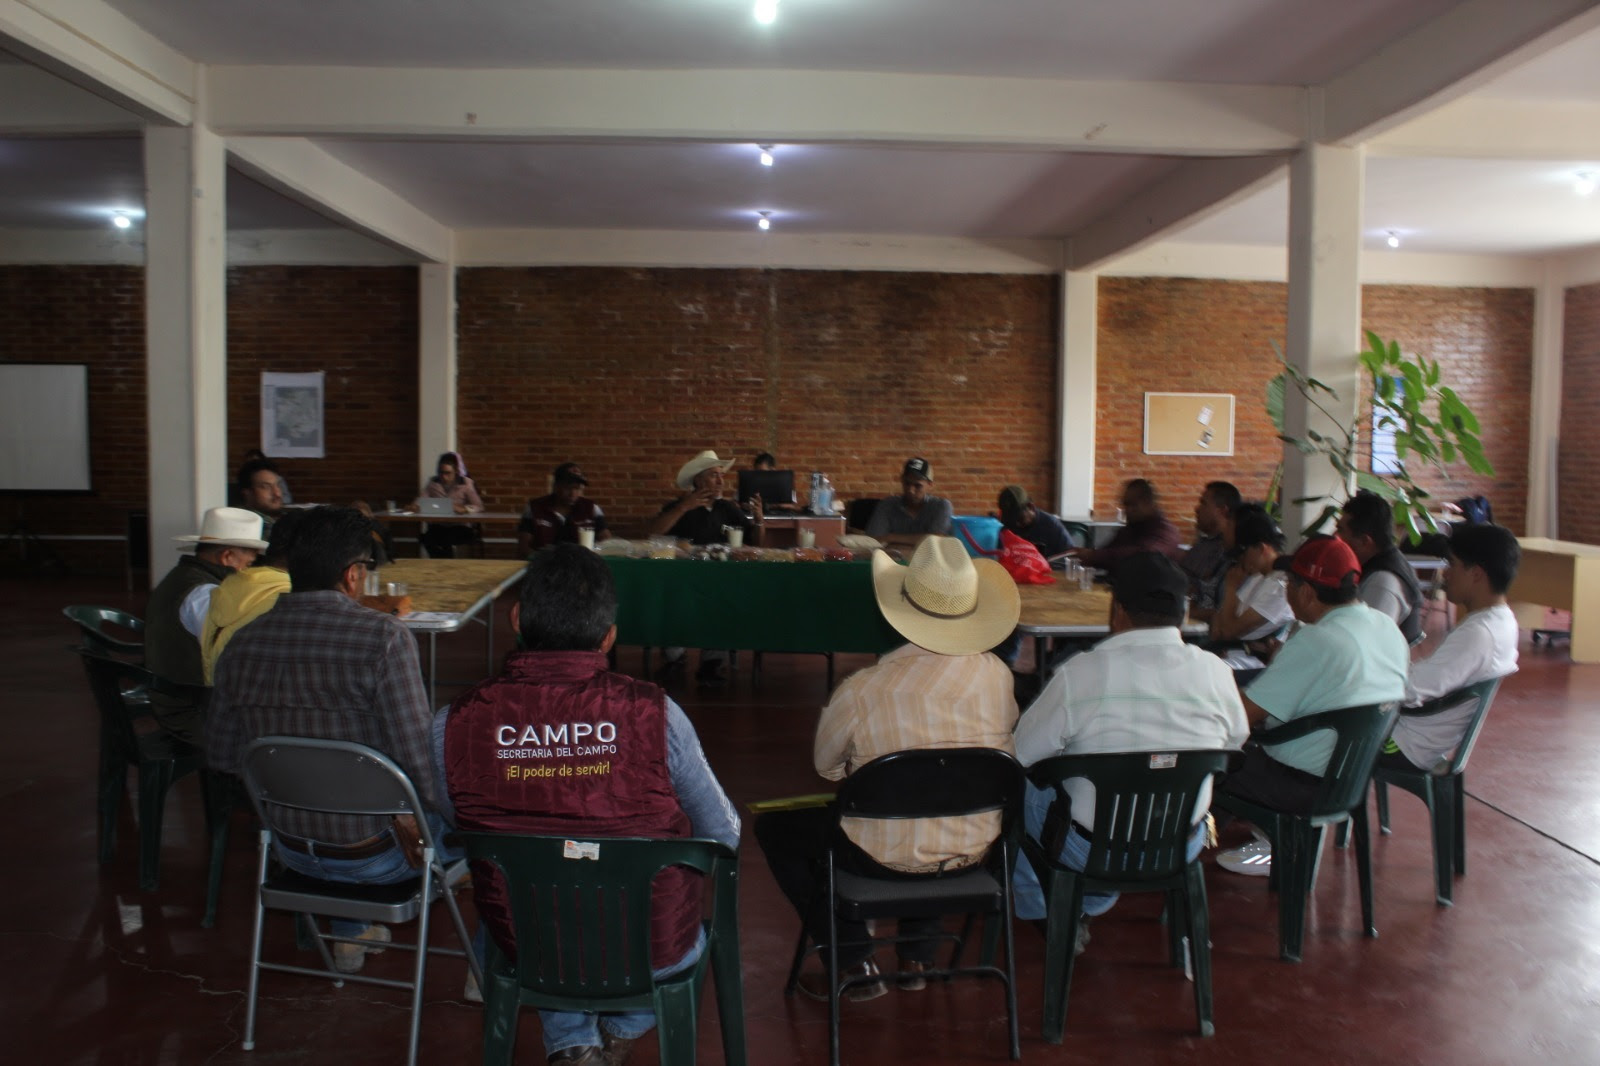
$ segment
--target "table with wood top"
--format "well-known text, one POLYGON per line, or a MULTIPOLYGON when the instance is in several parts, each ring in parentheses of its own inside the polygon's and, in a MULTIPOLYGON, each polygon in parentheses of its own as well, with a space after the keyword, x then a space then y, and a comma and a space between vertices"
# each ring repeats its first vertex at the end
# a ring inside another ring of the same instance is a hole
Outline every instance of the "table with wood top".
MULTIPOLYGON (((1095 639, 1108 635, 1111 600, 1110 587, 1097 583, 1086 591, 1067 581, 1058 579, 1053 585, 1020 585, 1021 609, 1018 631, 1035 639, 1035 656, 1038 675, 1042 681, 1046 674, 1049 641, 1055 637, 1095 639)), ((1205 623, 1187 622, 1181 628, 1186 639, 1203 639, 1209 631, 1205 623)))
MULTIPOLYGON (((1515 605, 1533 604, 1571 611, 1570 655, 1575 663, 1600 663, 1600 546, 1542 538, 1518 538, 1522 554, 1518 572, 1507 593, 1507 598, 1515 605)), ((1526 611, 1518 610, 1519 624, 1535 629, 1526 611)))
POLYGON ((437 698, 436 641, 441 633, 456 632, 475 620, 486 628, 486 677, 495 673, 494 648, 495 613, 492 605, 497 598, 521 580, 527 566, 525 561, 461 559, 398 559, 378 570, 380 583, 399 582, 407 584, 412 611, 399 619, 415 634, 428 636, 427 680, 431 705, 437 698), (487 606, 487 617, 479 618, 487 606))

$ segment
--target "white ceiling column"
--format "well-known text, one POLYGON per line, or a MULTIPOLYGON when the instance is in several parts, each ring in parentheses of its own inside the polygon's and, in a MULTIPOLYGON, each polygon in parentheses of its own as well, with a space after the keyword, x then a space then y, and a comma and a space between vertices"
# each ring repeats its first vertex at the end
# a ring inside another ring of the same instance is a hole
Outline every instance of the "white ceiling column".
POLYGON ((223 140, 202 125, 189 128, 148 127, 144 139, 146 182, 146 291, 147 395, 151 582, 158 582, 176 561, 172 537, 196 531, 203 510, 227 503, 228 470, 226 432, 226 292, 225 153, 223 140))
MULTIPOLYGON (((1286 358, 1291 365, 1336 390, 1338 402, 1323 397, 1319 402, 1332 414, 1347 423, 1356 416, 1360 384, 1356 354, 1361 348, 1359 267, 1363 178, 1362 150, 1311 143, 1290 164, 1289 290, 1286 358)), ((1291 539, 1318 515, 1326 502, 1343 502, 1350 489, 1321 455, 1306 456, 1287 444, 1284 449, 1283 524, 1291 539), (1303 497, 1327 497, 1299 506, 1291 501, 1303 497)), ((1286 389, 1285 418, 1287 434, 1303 438, 1309 428, 1322 433, 1340 433, 1326 415, 1310 406, 1295 388, 1286 389)))
POLYGON ((457 334, 456 269, 453 263, 423 263, 419 269, 419 353, 418 440, 419 486, 435 473, 435 461, 440 452, 457 449, 457 334))
POLYGON ((1096 431, 1098 275, 1090 272, 1068 271, 1062 274, 1060 345, 1058 364, 1058 404, 1057 505, 1059 515, 1078 519, 1090 517, 1095 491, 1096 431))
POLYGON ((1547 260, 1544 264, 1544 275, 1535 290, 1528 466, 1528 489, 1525 536, 1555 538, 1559 536, 1557 500, 1557 451, 1559 443, 1562 398, 1565 280, 1557 262, 1547 260))

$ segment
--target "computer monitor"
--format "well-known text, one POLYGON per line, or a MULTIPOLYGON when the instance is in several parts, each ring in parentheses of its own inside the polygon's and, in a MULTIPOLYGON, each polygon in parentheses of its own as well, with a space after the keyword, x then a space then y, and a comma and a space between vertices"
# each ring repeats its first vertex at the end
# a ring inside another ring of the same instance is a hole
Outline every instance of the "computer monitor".
POLYGON ((764 508, 791 504, 794 499, 794 470, 741 470, 738 474, 738 499, 742 503, 758 494, 762 499, 764 508))

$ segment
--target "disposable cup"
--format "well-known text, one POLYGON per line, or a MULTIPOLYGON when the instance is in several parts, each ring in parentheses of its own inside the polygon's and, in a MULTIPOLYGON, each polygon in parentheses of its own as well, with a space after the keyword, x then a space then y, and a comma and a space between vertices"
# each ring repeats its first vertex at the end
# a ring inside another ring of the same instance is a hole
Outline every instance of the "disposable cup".
POLYGON ((798 546, 802 548, 813 548, 815 545, 815 530, 807 528, 802 528, 797 531, 798 546))
POLYGON ((592 528, 584 527, 578 529, 577 536, 579 545, 585 548, 593 549, 595 544, 595 530, 592 528))
POLYGON ((744 540, 744 530, 739 527, 726 527, 727 544, 731 547, 737 548, 743 546, 744 540))

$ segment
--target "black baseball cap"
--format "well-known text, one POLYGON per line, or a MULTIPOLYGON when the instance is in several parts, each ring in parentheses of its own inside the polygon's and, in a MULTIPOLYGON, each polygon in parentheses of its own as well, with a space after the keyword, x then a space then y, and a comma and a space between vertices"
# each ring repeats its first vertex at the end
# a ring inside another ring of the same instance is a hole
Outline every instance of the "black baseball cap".
POLYGON ((577 464, 573 462, 567 462, 556 467, 553 473, 554 484, 573 484, 588 485, 588 481, 577 464))
POLYGON ((1152 552, 1143 552, 1128 557, 1111 571, 1112 598, 1129 613, 1173 618, 1176 625, 1186 611, 1188 583, 1183 571, 1166 556, 1152 552))
POLYGON ((907 460, 903 468, 901 477, 914 476, 929 482, 933 481, 931 465, 926 459, 919 457, 914 457, 907 460))

